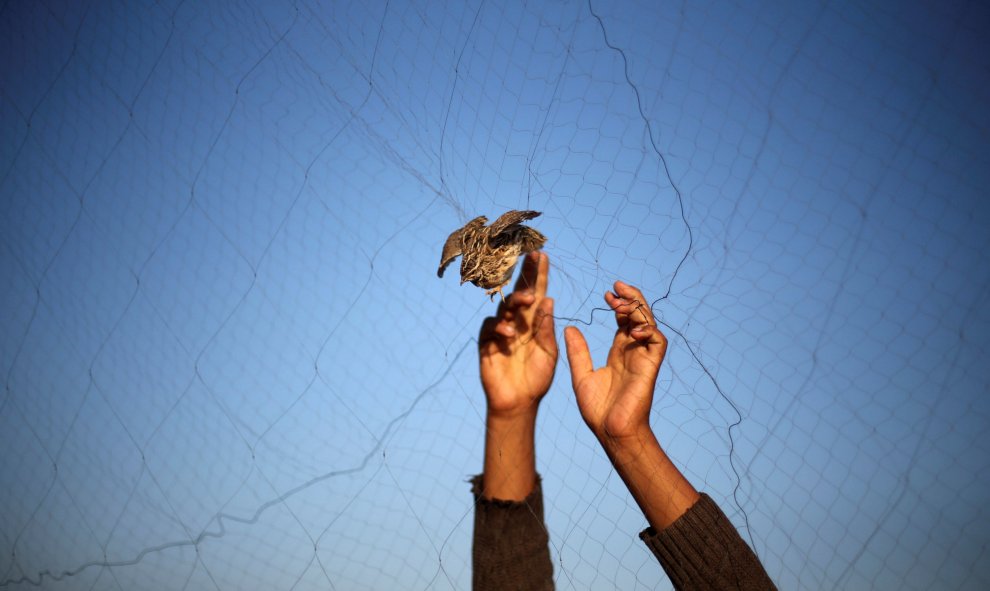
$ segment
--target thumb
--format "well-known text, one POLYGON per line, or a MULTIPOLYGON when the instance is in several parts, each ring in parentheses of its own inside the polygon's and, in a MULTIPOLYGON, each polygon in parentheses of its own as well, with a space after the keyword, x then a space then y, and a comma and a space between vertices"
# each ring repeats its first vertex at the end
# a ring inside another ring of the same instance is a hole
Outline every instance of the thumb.
POLYGON ((568 326, 565 330, 565 341, 566 349, 572 380, 572 386, 576 389, 578 384, 588 375, 593 372, 593 365, 589 349, 585 339, 579 329, 573 326, 568 326))

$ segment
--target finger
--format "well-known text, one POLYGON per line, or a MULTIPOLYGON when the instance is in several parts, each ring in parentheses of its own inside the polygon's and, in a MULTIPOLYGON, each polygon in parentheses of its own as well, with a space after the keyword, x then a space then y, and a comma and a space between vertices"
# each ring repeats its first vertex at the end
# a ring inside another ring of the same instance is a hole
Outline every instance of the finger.
POLYGON ((629 300, 620 297, 611 292, 606 292, 604 298, 608 306, 615 314, 616 323, 619 328, 624 328, 630 324, 630 316, 635 313, 641 302, 634 300, 629 300))
POLYGON ((619 372, 624 370, 626 363, 625 353, 627 349, 628 345, 636 343, 631 338, 627 330, 620 328, 614 335, 613 341, 606 358, 606 365, 611 368, 619 372))
POLYGON ((503 323, 499 318, 493 317, 487 317, 483 321, 478 340, 478 346, 482 363, 484 363, 485 358, 498 353, 507 354, 509 345, 504 335, 500 333, 499 327, 503 323))
POLYGON ((535 291, 539 270, 539 261, 535 256, 538 252, 531 252, 523 257, 523 261, 522 270, 515 284, 514 291, 524 291, 526 290, 535 291))
POLYGON ((534 251, 527 254, 523 260, 523 268, 517 281, 515 288, 517 290, 530 290, 534 292, 537 297, 543 297, 546 293, 548 281, 549 257, 540 251, 534 251))
POLYGON ((517 330, 517 306, 510 294, 509 300, 500 303, 493 327, 493 332, 497 335, 508 337, 516 336, 517 330))
POLYGON ((510 294, 507 299, 510 308, 523 308, 532 305, 536 299, 536 296, 530 288, 526 288, 521 291, 515 291, 510 294))
POLYGON ((483 320, 478 340, 479 348, 483 348, 489 343, 497 339, 496 327, 499 321, 496 317, 488 317, 483 320))
POLYGON ((666 337, 657 327, 643 324, 637 326, 630 330, 630 335, 636 344, 628 359, 627 366, 634 374, 646 376, 655 379, 666 355, 667 343, 666 337))
POLYGON ((536 330, 534 337, 538 346, 551 354, 556 355, 557 349, 553 316, 554 300, 550 298, 545 298, 540 302, 536 315, 536 330))
POLYGON ((494 333, 508 338, 517 336, 519 332, 527 330, 527 320, 532 314, 524 311, 537 300, 531 289, 527 288, 521 291, 515 291, 509 295, 505 301, 500 303, 496 317, 497 322, 494 326, 494 333))
POLYGON ((517 335, 517 331, 515 327, 513 322, 504 320, 497 323, 495 327, 495 332, 499 335, 509 338, 515 337, 517 335))
POLYGON ((549 269, 549 257, 541 251, 537 251, 530 254, 530 257, 534 256, 537 257, 537 273, 535 291, 538 296, 543 297, 547 293, 549 269))
POLYGON ((593 365, 589 349, 586 341, 582 334, 576 327, 568 326, 565 330, 565 345, 572 378, 572 384, 575 388, 584 378, 593 371, 593 365))
POLYGON ((655 326, 645 324, 641 324, 633 327, 630 331, 630 336, 638 342, 644 343, 648 345, 660 345, 661 352, 666 351, 667 340, 664 334, 655 326))
POLYGON ((656 322, 649 304, 645 297, 639 289, 620 281, 616 281, 614 285, 614 294, 607 294, 605 299, 616 312, 618 320, 622 326, 619 315, 624 315, 628 318, 628 322, 634 325, 645 324, 656 326, 656 322))
POLYGON ((503 299, 498 303, 496 312, 495 317, 499 319, 503 319, 509 310, 509 302, 507 299, 503 299))
POLYGON ((528 290, 510 293, 504 300, 499 302, 495 317, 500 321, 508 321, 513 322, 515 319, 519 310, 526 307, 531 304, 534 298, 528 290))

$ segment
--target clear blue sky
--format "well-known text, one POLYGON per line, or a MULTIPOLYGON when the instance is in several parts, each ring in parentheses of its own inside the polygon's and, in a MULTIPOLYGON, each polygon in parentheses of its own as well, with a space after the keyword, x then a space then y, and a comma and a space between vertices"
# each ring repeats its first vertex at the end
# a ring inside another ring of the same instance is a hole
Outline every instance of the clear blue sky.
MULTIPOLYGON (((544 212, 532 224, 547 236, 558 333, 569 322, 582 327, 600 364, 613 331, 600 294, 619 278, 644 288, 672 343, 655 398, 653 424, 663 444, 692 481, 722 506, 782 589, 985 589, 990 583, 990 396, 990 212, 986 187, 990 185, 990 10, 980 3, 814 2, 609 3, 594 1, 522 3, 38 2, 0 2, 0 274, 0 589, 468 589, 473 503, 465 480, 481 469, 484 410, 474 340, 482 319, 496 310, 480 289, 434 273, 445 236, 472 217, 525 208, 544 212)), ((563 358, 539 419, 537 447, 558 589, 669 588, 670 583, 636 535, 646 523, 576 412, 563 358)))

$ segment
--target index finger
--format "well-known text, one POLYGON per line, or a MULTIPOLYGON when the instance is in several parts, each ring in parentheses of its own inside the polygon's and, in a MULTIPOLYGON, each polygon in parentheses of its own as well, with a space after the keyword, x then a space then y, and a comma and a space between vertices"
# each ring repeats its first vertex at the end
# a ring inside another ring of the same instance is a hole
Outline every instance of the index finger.
POLYGON ((522 271, 516 283, 514 290, 517 291, 528 289, 532 290, 538 299, 546 295, 548 280, 549 257, 541 251, 534 251, 527 254, 524 259, 522 271))

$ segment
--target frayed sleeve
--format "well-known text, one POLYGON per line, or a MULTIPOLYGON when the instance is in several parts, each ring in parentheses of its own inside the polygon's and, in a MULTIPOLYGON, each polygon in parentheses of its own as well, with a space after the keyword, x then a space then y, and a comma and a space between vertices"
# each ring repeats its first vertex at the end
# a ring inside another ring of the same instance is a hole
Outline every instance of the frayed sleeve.
POLYGON ((539 476, 533 491, 522 501, 487 499, 483 496, 483 475, 478 475, 471 480, 475 504, 474 536, 472 552, 473 568, 473 589, 477 591, 504 590, 549 591, 554 589, 552 564, 548 547, 549 537, 544 523, 543 504, 541 482, 539 476))

